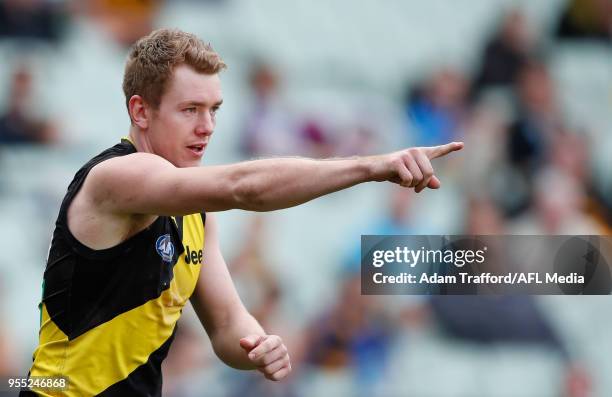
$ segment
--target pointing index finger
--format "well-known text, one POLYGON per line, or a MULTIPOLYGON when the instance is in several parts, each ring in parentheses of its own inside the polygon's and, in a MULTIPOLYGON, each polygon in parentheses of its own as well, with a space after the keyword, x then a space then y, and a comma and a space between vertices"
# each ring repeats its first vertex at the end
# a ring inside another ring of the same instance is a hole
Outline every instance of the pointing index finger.
POLYGON ((447 144, 425 148, 425 152, 427 156, 430 160, 433 159, 444 156, 454 151, 461 150, 464 146, 464 142, 452 142, 447 144))

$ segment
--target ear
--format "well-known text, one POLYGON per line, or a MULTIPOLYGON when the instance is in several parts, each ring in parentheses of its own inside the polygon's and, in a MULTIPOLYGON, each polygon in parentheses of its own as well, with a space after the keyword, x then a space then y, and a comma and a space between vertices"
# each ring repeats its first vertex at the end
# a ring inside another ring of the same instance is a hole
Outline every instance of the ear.
POLYGON ((132 123, 143 129, 148 128, 148 122, 149 114, 147 105, 144 101, 142 97, 138 95, 133 95, 130 99, 128 105, 129 113, 132 123))

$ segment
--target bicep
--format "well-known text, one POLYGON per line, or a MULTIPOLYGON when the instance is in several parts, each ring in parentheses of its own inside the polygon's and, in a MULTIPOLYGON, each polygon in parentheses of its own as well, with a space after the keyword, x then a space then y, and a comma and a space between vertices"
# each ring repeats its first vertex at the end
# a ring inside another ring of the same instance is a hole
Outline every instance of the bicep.
POLYGON ((209 335, 229 325, 232 320, 247 312, 236 290, 224 259, 220 251, 218 242, 216 220, 213 214, 208 214, 206 224, 206 234, 203 260, 198 281, 191 300, 193 307, 206 330, 209 335))
POLYGON ((216 211, 232 208, 231 184, 222 175, 223 167, 202 167, 178 168, 159 156, 146 153, 136 153, 131 155, 110 159, 96 166, 92 169, 84 187, 96 205, 111 212, 126 214, 183 215, 205 211, 216 211))

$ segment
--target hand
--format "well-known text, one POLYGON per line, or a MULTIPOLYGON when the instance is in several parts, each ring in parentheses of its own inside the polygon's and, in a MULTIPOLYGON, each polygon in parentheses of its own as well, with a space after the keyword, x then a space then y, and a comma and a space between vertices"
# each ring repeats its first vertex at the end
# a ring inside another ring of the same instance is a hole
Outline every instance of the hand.
POLYGON ((246 352, 250 361, 255 365, 258 371, 262 372, 267 379, 275 381, 279 381, 287 376, 291 371, 291 367, 290 358, 286 347, 279 336, 273 335, 250 335, 240 339, 240 345, 246 352))
POLYGON ((374 168, 374 179, 380 181, 389 181, 405 187, 415 188, 415 192, 418 193, 426 187, 433 189, 437 189, 441 185, 439 179, 435 176, 430 160, 444 156, 454 151, 462 149, 464 145, 463 142, 452 142, 444 145, 429 147, 415 147, 385 155, 376 157, 374 168))

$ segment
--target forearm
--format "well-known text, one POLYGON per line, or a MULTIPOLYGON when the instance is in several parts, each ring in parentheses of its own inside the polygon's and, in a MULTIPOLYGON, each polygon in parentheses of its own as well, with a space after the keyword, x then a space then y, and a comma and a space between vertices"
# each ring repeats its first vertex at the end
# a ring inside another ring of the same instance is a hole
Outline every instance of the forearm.
POLYGON ((256 211, 268 211, 295 206, 324 195, 350 187, 374 179, 370 159, 362 157, 358 158, 326 160, 317 160, 301 158, 280 158, 257 160, 234 165, 230 171, 231 175, 230 179, 235 182, 235 197, 239 208, 256 211))
POLYGON ((255 318, 251 316, 248 312, 244 311, 239 317, 227 323, 227 325, 214 330, 210 335, 212 346, 217 356, 225 363, 233 368, 245 370, 255 369, 254 364, 249 360, 246 352, 241 347, 239 343, 240 339, 245 336, 250 334, 265 335, 265 332, 255 318))

